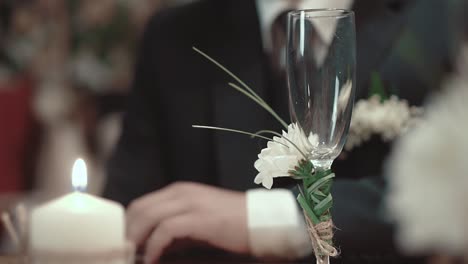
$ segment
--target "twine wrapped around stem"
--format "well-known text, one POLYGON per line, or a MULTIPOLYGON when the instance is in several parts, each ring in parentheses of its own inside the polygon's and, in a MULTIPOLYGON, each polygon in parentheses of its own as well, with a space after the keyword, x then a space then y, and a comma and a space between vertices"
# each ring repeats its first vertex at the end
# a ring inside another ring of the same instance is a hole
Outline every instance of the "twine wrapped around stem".
POLYGON ((333 230, 334 226, 331 219, 327 221, 318 223, 319 224, 314 225, 307 215, 307 213, 303 210, 306 221, 308 233, 309 237, 310 237, 314 253, 317 256, 328 256, 335 257, 339 255, 338 251, 330 242, 333 238, 333 230))
POLYGON ((299 162, 295 169, 290 171, 290 175, 303 180, 303 185, 299 187, 300 193, 297 198, 302 208, 306 221, 308 234, 311 240, 312 245, 316 258, 319 259, 338 256, 339 252, 333 245, 333 230, 334 226, 331 217, 330 209, 333 203, 333 199, 330 191, 335 174, 329 169, 315 168, 312 162, 304 159, 299 162))

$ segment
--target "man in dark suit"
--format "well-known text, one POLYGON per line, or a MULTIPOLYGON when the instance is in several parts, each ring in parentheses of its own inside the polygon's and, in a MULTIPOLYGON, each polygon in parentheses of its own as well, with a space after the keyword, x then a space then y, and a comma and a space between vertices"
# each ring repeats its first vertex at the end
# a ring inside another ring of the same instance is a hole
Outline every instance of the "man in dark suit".
MULTIPOLYGON (((269 236, 275 229, 261 235, 265 242, 273 242, 274 246, 259 246, 250 229, 251 206, 244 192, 254 187, 253 180, 256 173, 252 164, 263 145, 236 134, 218 133, 190 128, 194 124, 204 124, 250 131, 280 128, 270 116, 256 105, 228 87, 229 77, 192 50, 191 46, 196 46, 218 60, 245 81, 286 118, 286 89, 278 88, 262 43, 257 7, 255 1, 223 0, 206 0, 160 13, 150 21, 140 47, 133 90, 124 122, 123 132, 114 155, 109 165, 109 178, 104 195, 128 205, 135 198, 128 212, 129 236, 139 244, 146 243, 148 261, 159 259, 165 247, 177 238, 192 238, 229 251, 260 256, 272 254, 273 248, 291 249, 279 253, 298 257, 309 251, 293 252, 294 248, 302 246, 289 241, 287 235, 269 236), (182 181, 196 183, 168 184, 182 181)), ((390 58, 401 39, 409 15, 418 0, 356 0, 351 4, 356 16, 358 56, 357 77, 357 98, 367 97, 367 85, 372 72, 379 71, 385 81, 398 84, 398 89, 421 89, 428 86, 417 81, 419 77, 402 79, 392 71, 387 71, 389 66, 400 67, 401 63, 390 58)), ((335 202, 332 214, 337 227, 336 240, 344 255, 356 253, 394 253, 390 226, 385 224, 378 212, 383 193, 380 178, 365 178, 351 181, 345 178, 356 178, 352 171, 342 169, 332 189, 335 202)), ((441 71, 448 56, 445 47, 437 47, 439 56, 426 64, 433 72, 441 71)), ((276 212, 279 217, 290 214, 286 208, 283 214, 276 212)), ((436 1, 421 1, 427 5, 436 1)))

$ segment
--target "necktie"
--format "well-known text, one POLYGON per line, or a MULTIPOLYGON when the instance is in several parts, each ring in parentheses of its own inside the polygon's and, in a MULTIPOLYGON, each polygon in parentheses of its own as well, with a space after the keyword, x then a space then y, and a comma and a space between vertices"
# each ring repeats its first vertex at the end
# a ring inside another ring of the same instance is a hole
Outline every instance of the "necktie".
POLYGON ((284 74, 285 63, 286 59, 285 55, 286 47, 286 43, 287 35, 286 37, 287 27, 287 13, 291 10, 286 10, 279 14, 274 21, 271 27, 271 38, 272 44, 271 59, 271 63, 274 71, 278 74, 284 74))
MULTIPOLYGON (((272 25, 271 30, 272 50, 270 55, 271 83, 271 96, 274 109, 284 118, 288 117, 288 103, 289 99, 287 86, 286 69, 286 52, 287 30, 287 14, 289 10, 286 10, 276 17, 272 25)), ((309 58, 307 61, 314 62, 307 66, 316 71, 320 69, 327 56, 328 50, 328 46, 321 38, 316 29, 314 24, 306 20, 303 25, 306 32, 305 36, 306 40, 305 41, 311 45, 305 55, 309 58)), ((309 80, 312 81, 320 81, 318 80, 309 80)), ((284 121, 290 121, 288 119, 284 121)))

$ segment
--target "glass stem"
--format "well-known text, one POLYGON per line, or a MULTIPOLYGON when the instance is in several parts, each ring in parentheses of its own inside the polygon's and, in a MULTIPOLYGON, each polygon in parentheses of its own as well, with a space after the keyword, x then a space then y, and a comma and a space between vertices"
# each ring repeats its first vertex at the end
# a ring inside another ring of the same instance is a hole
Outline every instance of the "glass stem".
POLYGON ((333 159, 329 159, 331 160, 311 160, 314 166, 317 170, 322 171, 330 169, 333 162, 333 159))
POLYGON ((328 264, 330 263, 329 258, 329 256, 316 256, 316 261, 317 259, 316 263, 319 264, 328 264))
MULTIPOLYGON (((333 162, 333 160, 321 160, 319 161, 312 161, 312 162, 314 165, 316 170, 319 171, 323 171, 328 170, 330 169, 333 162)), ((330 263, 329 256, 316 256, 316 263, 319 264, 328 264, 330 263)))

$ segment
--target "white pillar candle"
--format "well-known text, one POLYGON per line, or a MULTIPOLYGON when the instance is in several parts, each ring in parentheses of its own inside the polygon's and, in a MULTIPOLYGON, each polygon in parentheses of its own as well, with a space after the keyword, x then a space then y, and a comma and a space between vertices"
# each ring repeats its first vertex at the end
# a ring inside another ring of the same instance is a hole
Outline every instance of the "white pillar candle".
MULTIPOLYGON (((73 193, 60 197, 34 209, 31 214, 30 235, 30 246, 32 250, 37 250, 65 252, 97 252, 105 250, 110 250, 123 249, 125 246, 125 219, 123 206, 115 202, 77 191, 73 193)), ((86 166, 82 160, 77 160, 74 165, 72 179, 75 189, 84 189, 87 181, 86 170, 86 166)))

